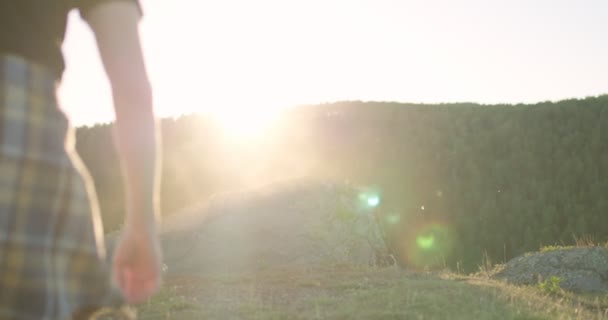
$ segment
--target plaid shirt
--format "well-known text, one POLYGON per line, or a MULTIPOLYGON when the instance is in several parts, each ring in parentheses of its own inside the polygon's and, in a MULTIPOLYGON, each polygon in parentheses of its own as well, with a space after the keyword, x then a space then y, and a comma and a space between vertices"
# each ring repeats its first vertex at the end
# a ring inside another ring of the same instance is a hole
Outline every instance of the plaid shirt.
POLYGON ((0 56, 0 319, 71 319, 76 311, 107 306, 120 306, 123 302, 121 297, 111 285, 102 239, 103 235, 97 203, 89 175, 74 151, 73 132, 65 116, 57 107, 55 92, 56 88, 55 75, 43 67, 31 64, 22 59, 12 56, 0 56))

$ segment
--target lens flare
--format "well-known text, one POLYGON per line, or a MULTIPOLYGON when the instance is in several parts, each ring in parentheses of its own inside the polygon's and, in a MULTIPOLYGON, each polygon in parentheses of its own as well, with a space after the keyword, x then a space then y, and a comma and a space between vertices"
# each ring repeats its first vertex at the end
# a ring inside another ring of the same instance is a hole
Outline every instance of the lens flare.
POLYGON ((403 230, 401 230, 400 243, 401 256, 405 259, 404 263, 411 267, 423 269, 424 268, 433 268, 445 266, 445 261, 451 256, 455 239, 449 224, 436 219, 423 221, 408 221, 407 217, 403 217, 407 221, 403 230))
POLYGON ((374 208, 378 207, 381 202, 381 199, 379 193, 374 190, 368 190, 365 192, 361 192, 358 197, 361 202, 361 205, 367 208, 374 208))
POLYGON ((434 245, 435 241, 435 237, 431 234, 432 235, 422 236, 418 236, 416 239, 416 243, 419 248, 425 250, 432 249, 434 245))
POLYGON ((393 224, 391 225, 397 224, 400 222, 401 218, 402 217, 398 214, 396 214, 386 215, 385 219, 388 224, 393 224))
POLYGON ((367 202, 368 206, 373 207, 377 207, 379 205, 380 201, 380 200, 379 196, 375 195, 368 197, 367 202))

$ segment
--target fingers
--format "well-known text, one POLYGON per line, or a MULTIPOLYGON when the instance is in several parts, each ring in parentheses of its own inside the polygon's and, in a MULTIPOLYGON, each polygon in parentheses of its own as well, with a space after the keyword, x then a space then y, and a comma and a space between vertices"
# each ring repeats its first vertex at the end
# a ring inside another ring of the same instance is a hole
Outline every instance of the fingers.
POLYGON ((137 289, 136 291, 137 285, 133 282, 135 281, 133 275, 132 271, 127 268, 123 271, 124 275, 125 281, 124 287, 125 295, 129 303, 137 303, 139 302, 134 300, 138 300, 137 293, 137 289))
POLYGON ((126 282, 124 288, 126 300, 130 303, 139 303, 143 302, 156 292, 159 282, 160 282, 157 275, 151 274, 144 276, 138 276, 133 274, 131 270, 126 272, 126 282))
POLYGON ((156 292, 160 285, 160 275, 154 267, 149 266, 138 268, 131 266, 118 266, 114 273, 119 287, 122 291, 127 302, 131 304, 135 304, 143 302, 156 292))
POLYGON ((154 246, 154 244, 149 243, 148 238, 143 241, 136 241, 142 239, 137 239, 127 236, 117 248, 115 254, 113 264, 113 279, 122 292, 124 297, 128 303, 135 304, 143 302, 156 292, 160 286, 160 254, 154 246))

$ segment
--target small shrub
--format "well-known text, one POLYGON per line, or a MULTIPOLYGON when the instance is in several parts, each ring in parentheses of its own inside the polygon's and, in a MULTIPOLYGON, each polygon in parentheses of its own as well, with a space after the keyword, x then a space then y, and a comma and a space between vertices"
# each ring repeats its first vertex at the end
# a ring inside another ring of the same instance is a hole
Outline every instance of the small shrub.
POLYGON ((560 285, 563 280, 562 278, 556 276, 552 276, 547 279, 538 283, 537 286, 541 291, 546 293, 549 294, 556 294, 561 290, 561 286, 560 285))

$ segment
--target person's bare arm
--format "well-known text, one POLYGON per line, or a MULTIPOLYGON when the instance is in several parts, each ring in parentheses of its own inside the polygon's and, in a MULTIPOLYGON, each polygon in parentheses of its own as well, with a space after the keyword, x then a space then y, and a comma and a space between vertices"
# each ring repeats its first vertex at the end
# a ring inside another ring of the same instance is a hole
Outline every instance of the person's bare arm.
POLYGON ((101 58, 111 85, 116 115, 115 140, 126 177, 128 213, 127 223, 138 225, 154 226, 154 220, 158 219, 156 198, 158 180, 156 172, 158 159, 156 131, 152 103, 152 94, 143 59, 138 30, 139 12, 133 3, 116 1, 100 5, 90 12, 87 19, 96 36, 101 58))
POLYGON ((122 239, 116 249, 114 257, 114 276, 128 301, 134 303, 141 302, 155 291, 160 281, 160 253, 156 231, 156 225, 159 218, 158 198, 159 180, 158 132, 154 116, 151 89, 143 58, 138 29, 140 13, 136 5, 123 1, 109 1, 93 8, 85 17, 94 32, 103 64, 111 85, 116 116, 115 131, 115 143, 122 165, 125 184, 127 217, 122 239))

